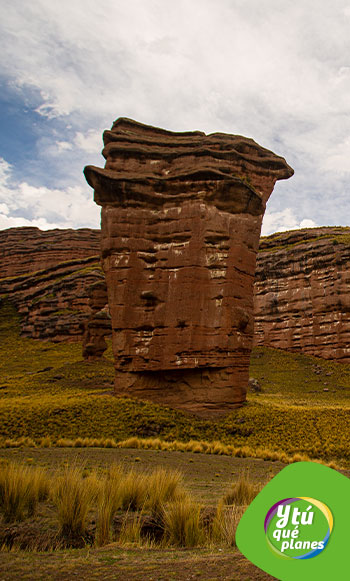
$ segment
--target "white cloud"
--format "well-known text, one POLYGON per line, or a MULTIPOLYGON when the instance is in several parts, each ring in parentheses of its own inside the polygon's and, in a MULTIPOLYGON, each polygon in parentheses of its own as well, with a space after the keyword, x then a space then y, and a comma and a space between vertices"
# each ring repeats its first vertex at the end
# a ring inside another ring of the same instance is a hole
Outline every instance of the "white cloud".
POLYGON ((300 228, 313 228, 317 226, 317 225, 313 220, 309 219, 303 219, 300 223, 300 228))
POLYGON ((306 219, 298 220, 294 213, 292 209, 288 207, 284 210, 280 212, 273 212, 267 211, 265 215, 263 220, 262 231, 262 235, 266 236, 275 232, 280 232, 297 229, 304 228, 310 228, 318 226, 314 221, 310 219, 306 219))
POLYGON ((42 229, 58 228, 91 227, 99 227, 99 209, 94 203, 87 187, 85 192, 81 186, 69 187, 65 190, 59 189, 52 189, 45 187, 36 187, 24 182, 16 183, 12 181, 11 167, 6 160, 0 158, 0 228, 7 228, 17 226, 36 226, 42 229))
POLYGON ((22 217, 14 218, 16 217, 10 217, 5 215, 0 212, 0 229, 4 229, 16 227, 21 227, 26 226, 37 227, 42 230, 46 230, 56 228, 62 228, 62 225, 57 224, 53 223, 49 223, 43 218, 36 219, 32 220, 28 220, 22 217))
MULTIPOLYGON (((87 219, 92 220, 92 192, 87 188, 86 197, 78 174, 86 163, 94 163, 102 147, 102 132, 117 116, 129 116, 141 121, 175 130, 200 129, 207 132, 222 131, 247 135, 286 158, 297 172, 293 179, 275 189, 283 195, 282 202, 273 194, 268 206, 269 213, 264 222, 264 228, 299 227, 300 223, 345 224, 350 214, 350 197, 343 180, 350 170, 350 114, 348 104, 350 89, 350 69, 349 0, 316 3, 312 0, 234 0, 176 0, 130 0, 126 2, 87 0, 63 0, 59 2, 11 0, 2 18, 0 40, 1 74, 11 86, 19 88, 25 95, 34 90, 38 100, 32 105, 49 124, 58 119, 65 120, 66 132, 40 135, 38 156, 43 168, 56 166, 56 175, 61 178, 63 157, 68 186, 62 195, 62 189, 46 189, 51 193, 36 192, 37 215, 50 221, 52 207, 69 208, 71 222, 77 215, 80 225, 85 211, 76 212, 69 204, 71 190, 85 209, 87 219)), ((20 181, 27 197, 35 197, 27 178, 20 181)))
POLYGON ((344 141, 334 146, 334 147, 325 161, 325 169, 332 172, 343 172, 350 173, 350 137, 346 137, 344 141))
POLYGON ((7 205, 1 203, 0 206, 0 213, 3 215, 8 215, 10 210, 9 209, 7 205))
POLYGON ((84 134, 81 132, 77 132, 74 139, 74 143, 76 147, 86 152, 95 154, 103 148, 102 134, 100 130, 94 130, 90 129, 84 134))
POLYGON ((10 177, 11 171, 11 167, 9 163, 4 159, 0 157, 0 183, 5 185, 6 184, 7 184, 10 177))
POLYGON ((66 151, 72 150, 73 146, 72 144, 66 141, 57 141, 56 144, 59 153, 66 151))

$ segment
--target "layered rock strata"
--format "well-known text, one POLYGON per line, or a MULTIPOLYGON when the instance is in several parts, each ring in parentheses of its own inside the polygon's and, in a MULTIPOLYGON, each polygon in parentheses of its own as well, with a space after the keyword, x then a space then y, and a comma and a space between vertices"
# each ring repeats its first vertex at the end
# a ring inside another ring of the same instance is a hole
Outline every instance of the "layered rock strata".
POLYGON ((256 271, 255 294, 255 330, 254 341, 255 345, 262 345, 292 351, 299 351, 303 353, 347 363, 350 362, 350 228, 327 227, 292 231, 274 235, 261 239, 256 271))
POLYGON ((61 263, 84 259, 98 253, 100 238, 100 231, 88 228, 74 229, 56 229, 43 231, 35 227, 22 227, 0 230, 0 279, 31 273, 41 270, 49 269, 61 263))
POLYGON ((89 287, 100 282, 104 283, 104 277, 100 264, 99 247, 100 231, 87 229, 75 230, 53 230, 43 232, 35 228, 16 228, 0 232, 0 260, 1 274, 11 272, 12 276, 0 277, 0 300, 6 298, 15 304, 20 315, 22 335, 37 339, 57 341, 78 341, 82 339, 87 319, 92 313, 89 287))
POLYGON ((104 169, 89 166, 85 168, 86 179, 94 189, 96 203, 102 206, 102 263, 106 278, 113 334, 113 344, 116 372, 115 389, 117 393, 153 400, 200 413, 224 412, 242 403, 245 399, 253 331, 253 286, 256 255, 265 205, 277 179, 289 178, 293 172, 284 159, 261 147, 251 139, 219 133, 207 135, 201 132, 174 133, 121 118, 114 123, 111 131, 105 131, 103 154, 107 161, 104 169))
POLYGON ((88 360, 93 360, 100 359, 103 355, 107 348, 106 337, 111 337, 111 323, 108 304, 107 290, 105 281, 104 279, 94 283, 88 290, 89 299, 90 315, 84 324, 83 347, 83 357, 88 360))

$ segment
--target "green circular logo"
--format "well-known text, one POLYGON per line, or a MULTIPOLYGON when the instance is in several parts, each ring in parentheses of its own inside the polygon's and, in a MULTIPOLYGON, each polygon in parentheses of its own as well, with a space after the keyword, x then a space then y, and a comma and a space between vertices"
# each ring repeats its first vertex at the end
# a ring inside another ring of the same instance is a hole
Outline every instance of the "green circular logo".
POLYGON ((270 547, 278 556, 289 559, 308 559, 316 556, 322 552, 328 543, 333 527, 333 516, 328 506, 318 500, 307 497, 295 497, 283 499, 273 505, 266 514, 264 526, 267 541, 270 547))

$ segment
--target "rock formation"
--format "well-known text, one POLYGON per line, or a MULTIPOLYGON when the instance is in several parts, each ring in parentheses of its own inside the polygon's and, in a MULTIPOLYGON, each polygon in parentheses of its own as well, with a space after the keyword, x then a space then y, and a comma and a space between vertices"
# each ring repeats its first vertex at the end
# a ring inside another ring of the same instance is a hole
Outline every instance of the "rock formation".
POLYGON ((115 389, 117 393, 153 400, 200 413, 226 411, 244 402, 248 379, 248 370, 253 332, 253 286, 256 255, 265 205, 277 180, 290 177, 293 172, 284 159, 261 147, 251 139, 219 133, 207 135, 201 132, 174 133, 121 118, 104 135, 105 169, 86 166, 84 175, 95 192, 95 202, 102 206, 102 263, 106 278, 112 325, 116 374, 115 389))
POLYGON ((100 231, 87 228, 75 229, 58 229, 43 231, 35 227, 21 227, 0 230, 0 279, 31 273, 41 270, 49 269, 61 263, 84 259, 99 254, 100 231))
POLYGON ((255 294, 255 345, 261 345, 293 351, 299 351, 307 354, 348 363, 350 362, 350 296, 349 292, 350 272, 350 228, 341 228, 329 227, 298 230, 277 234, 261 239, 256 271, 255 294))
POLYGON ((90 308, 89 288, 96 283, 105 281, 100 265, 99 247, 100 231, 88 229, 72 230, 53 230, 43 232, 36 228, 14 228, 0 232, 0 301, 5 297, 14 303, 21 317, 21 330, 23 335, 33 338, 56 341, 81 341, 88 316, 94 311, 90 308))
POLYGON ((104 279, 94 283, 88 290, 90 314, 84 325, 83 346, 83 357, 88 360, 94 360, 102 357, 107 348, 106 337, 111 335, 111 323, 108 304, 107 290, 105 281, 104 279))
MULTIPOLYGON (((348 286, 350 279, 350 228, 336 228, 332 227, 300 230, 271 235, 260 240, 260 250, 257 257, 254 308, 255 327, 254 344, 296 351, 342 362, 349 362, 350 308, 348 286)), ((109 316, 104 276, 99 263, 100 231, 87 229, 42 231, 31 228, 14 228, 0 232, 0 272, 10 266, 15 275, 0 278, 0 299, 5 296, 16 305, 21 316, 22 335, 33 338, 56 341, 83 341, 83 354, 89 360, 103 355, 106 337, 111 336, 111 321, 109 316), (77 258, 77 252, 85 252, 81 258, 77 258)))

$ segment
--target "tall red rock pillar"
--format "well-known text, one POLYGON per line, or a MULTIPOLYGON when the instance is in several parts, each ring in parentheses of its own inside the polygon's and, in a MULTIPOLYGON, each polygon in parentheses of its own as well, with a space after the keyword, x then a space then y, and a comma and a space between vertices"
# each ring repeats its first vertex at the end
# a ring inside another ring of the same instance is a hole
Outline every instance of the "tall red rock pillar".
POLYGON ((96 203, 102 206, 102 262, 106 277, 113 334, 113 345, 116 372, 115 393, 146 399, 206 415, 224 413, 241 404, 245 399, 253 331, 253 287, 256 256, 265 205, 277 180, 289 178, 294 173, 284 159, 261 147, 249 138, 219 133, 209 135, 199 132, 176 133, 138 123, 122 117, 104 135, 105 169, 89 166, 84 170, 87 181, 94 189, 96 203))

